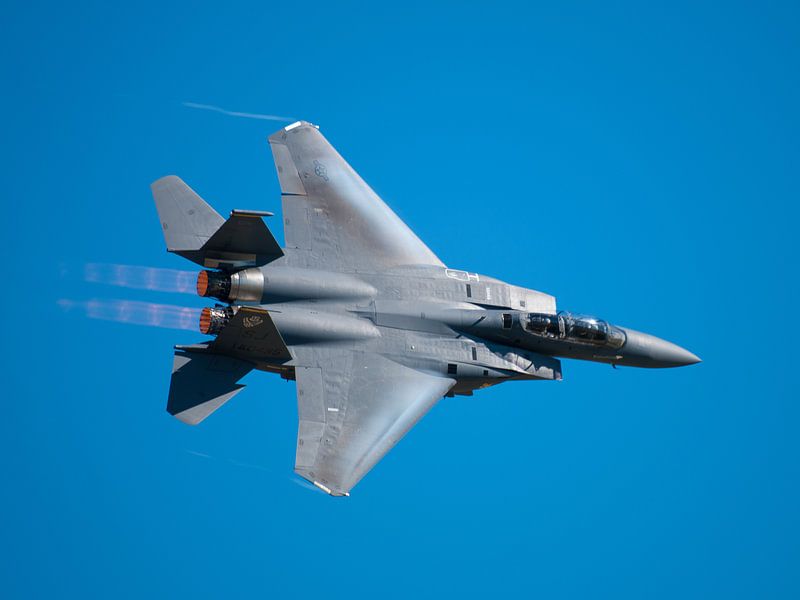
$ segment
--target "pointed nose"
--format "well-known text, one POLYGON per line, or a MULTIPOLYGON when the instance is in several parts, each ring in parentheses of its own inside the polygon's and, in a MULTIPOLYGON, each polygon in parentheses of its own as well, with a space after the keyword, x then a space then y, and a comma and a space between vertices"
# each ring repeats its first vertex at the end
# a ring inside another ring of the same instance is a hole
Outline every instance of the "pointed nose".
POLYGON ((657 337, 630 329, 623 328, 626 334, 627 340, 621 351, 623 359, 617 364, 650 368, 664 368, 684 366, 698 363, 702 360, 691 352, 677 345, 657 337))

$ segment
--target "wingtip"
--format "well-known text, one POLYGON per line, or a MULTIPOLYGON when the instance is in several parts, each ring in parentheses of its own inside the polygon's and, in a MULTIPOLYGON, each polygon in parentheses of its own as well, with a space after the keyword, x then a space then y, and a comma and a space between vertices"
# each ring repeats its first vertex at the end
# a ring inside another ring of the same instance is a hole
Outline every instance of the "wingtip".
POLYGON ((179 177, 175 175, 167 175, 157 179, 150 184, 150 188, 154 189, 162 185, 176 181, 182 181, 179 177))
POLYGON ((267 139, 269 143, 284 143, 289 133, 295 130, 305 128, 312 128, 316 130, 320 129, 319 125, 317 125, 311 122, 303 120, 298 120, 284 127, 269 135, 267 139))
POLYGON ((299 127, 311 127, 315 129, 319 130, 319 126, 311 122, 304 120, 298 120, 284 127, 283 130, 284 132, 288 132, 299 127))
POLYGON ((317 481, 311 482, 317 487, 331 496, 336 497, 349 497, 351 493, 343 491, 333 490, 325 485, 317 481))

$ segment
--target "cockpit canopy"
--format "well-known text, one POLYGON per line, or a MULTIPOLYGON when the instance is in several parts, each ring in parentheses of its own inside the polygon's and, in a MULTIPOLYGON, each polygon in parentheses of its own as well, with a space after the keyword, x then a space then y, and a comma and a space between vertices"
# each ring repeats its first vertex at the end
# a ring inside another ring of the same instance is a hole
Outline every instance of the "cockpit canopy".
POLYGON ((619 350, 624 344, 626 340, 625 332, 603 320, 589 316, 573 314, 562 310, 556 315, 540 313, 530 313, 523 315, 521 321, 525 330, 535 335, 547 338, 597 346, 603 346, 619 350))

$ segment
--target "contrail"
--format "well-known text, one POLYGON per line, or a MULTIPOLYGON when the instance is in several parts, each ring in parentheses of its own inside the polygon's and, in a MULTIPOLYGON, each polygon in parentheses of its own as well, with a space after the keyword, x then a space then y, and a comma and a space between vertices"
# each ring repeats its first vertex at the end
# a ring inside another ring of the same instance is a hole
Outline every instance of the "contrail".
POLYGON ((84 267, 84 280, 93 283, 98 283, 120 287, 165 292, 195 294, 197 273, 192 271, 117 264, 95 263, 87 263, 84 267))
POLYGON ((198 327, 199 318, 201 309, 179 306, 127 300, 107 299, 93 299, 85 301, 66 299, 61 299, 56 302, 64 311, 78 311, 88 318, 145 326, 195 331, 198 327))
POLYGON ((210 455, 197 451, 186 449, 185 450, 186 452, 192 455, 205 458, 211 459, 214 458, 210 455))
POLYGON ((186 452, 192 455, 212 460, 218 462, 224 461, 234 466, 246 469, 253 469, 263 471, 271 474, 275 472, 267 467, 262 465, 243 462, 232 458, 223 459, 201 452, 189 449, 185 449, 186 452))
POLYGON ((261 120, 288 122, 294 122, 298 120, 294 118, 281 116, 255 113, 251 113, 234 111, 230 111, 217 106, 202 104, 191 102, 182 102, 182 105, 189 108, 212 111, 220 113, 228 116, 261 120))

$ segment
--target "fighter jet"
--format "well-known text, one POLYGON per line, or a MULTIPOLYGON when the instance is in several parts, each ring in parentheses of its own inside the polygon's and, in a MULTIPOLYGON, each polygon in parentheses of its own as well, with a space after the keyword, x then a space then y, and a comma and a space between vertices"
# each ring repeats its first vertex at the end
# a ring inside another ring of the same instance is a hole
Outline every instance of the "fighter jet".
POLYGON ((557 310, 555 297, 466 270, 448 268, 356 173, 313 124, 301 120, 268 137, 281 190, 285 247, 280 247, 263 220, 272 213, 254 210, 233 210, 225 220, 178 177, 166 176, 151 185, 168 251, 203 266, 197 278, 197 294, 219 302, 202 310, 198 329, 209 338, 200 343, 176 346, 167 406, 168 412, 187 424, 198 424, 242 390, 239 380, 252 370, 266 371, 296 382, 298 417, 295 472, 332 496, 345 496, 443 396, 463 395, 510 380, 561 380, 561 358, 645 368, 676 367, 700 362, 696 355, 665 340, 596 318, 557 310))

